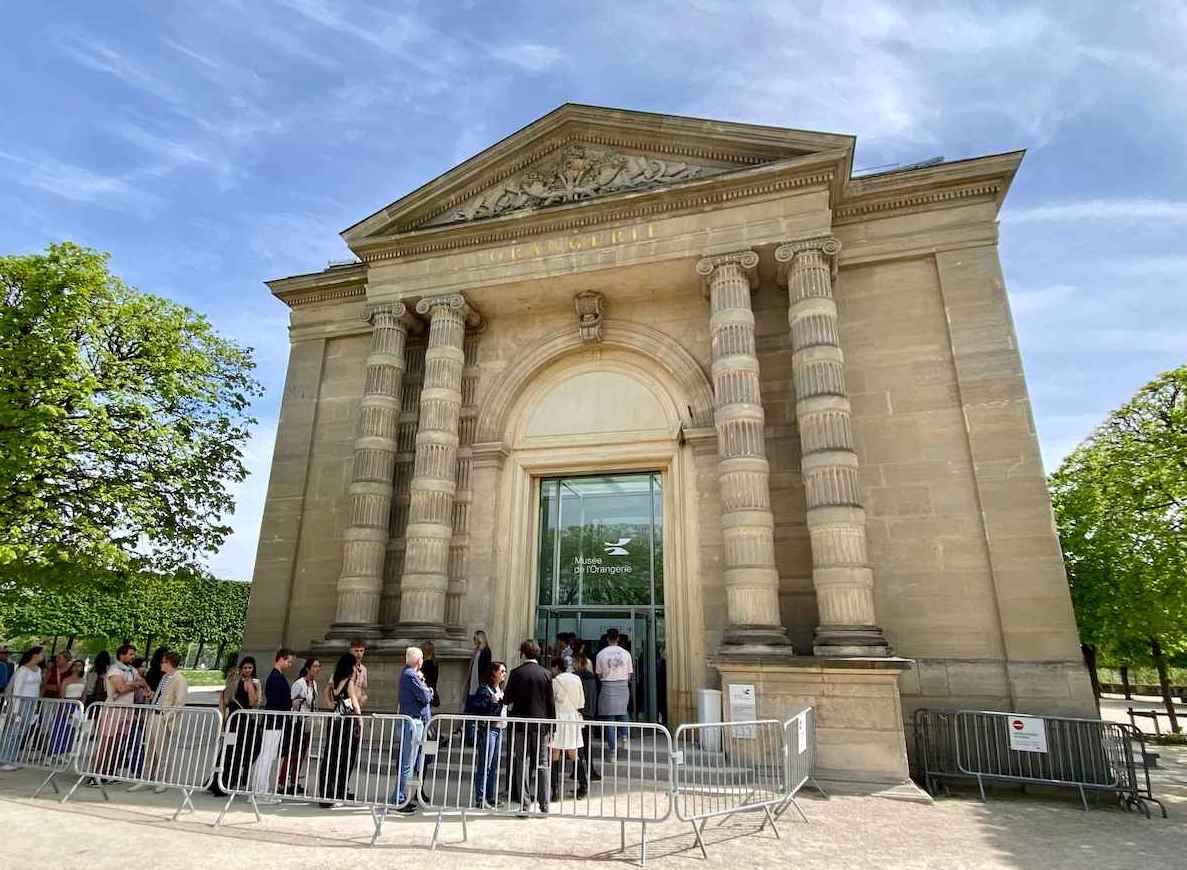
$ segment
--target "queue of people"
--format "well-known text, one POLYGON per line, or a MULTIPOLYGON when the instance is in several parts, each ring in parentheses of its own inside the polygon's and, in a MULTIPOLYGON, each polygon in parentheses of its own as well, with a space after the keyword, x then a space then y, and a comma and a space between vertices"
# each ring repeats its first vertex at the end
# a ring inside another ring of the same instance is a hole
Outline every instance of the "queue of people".
MULTIPOLYGON (((618 742, 625 736, 616 723, 627 723, 633 659, 617 629, 608 630, 595 655, 587 642, 563 634, 547 654, 535 640, 527 639, 519 647, 521 663, 512 670, 493 657, 484 632, 477 631, 464 682, 464 712, 483 718, 469 723, 466 739, 475 747, 473 807, 491 809, 501 800, 516 802, 525 813, 535 805, 543 813, 569 783, 562 783, 566 769, 574 771, 574 798, 583 799, 600 775, 591 761, 596 756, 613 763, 618 742), (596 733, 607 745, 598 756, 590 751, 596 733), (581 723, 599 720, 616 724, 595 730, 581 723), (500 796, 497 789, 500 781, 511 787, 500 796)), ((321 660, 308 656, 290 683, 296 653, 287 648, 278 649, 265 679, 250 655, 228 666, 218 704, 225 732, 221 774, 209 789, 225 797, 219 782, 236 791, 251 791, 269 801, 274 768, 279 794, 299 795, 315 791, 325 808, 356 799, 349 787, 359 759, 363 716, 369 701, 365 642, 353 640, 320 688, 321 660), (319 711, 335 713, 325 724, 316 784, 299 781, 308 768, 314 729, 300 718, 279 714, 319 711), (247 718, 231 714, 256 708, 276 714, 247 718)), ((13 699, 10 716, 43 696, 108 702, 97 722, 99 776, 92 784, 104 784, 121 773, 154 779, 174 727, 173 718, 134 716, 135 705, 184 706, 188 691, 178 654, 161 648, 148 663, 127 643, 112 656, 100 652, 88 674, 84 663, 61 653, 46 663, 43 647, 31 647, 9 668, 6 649, 0 648, 0 681, 13 699)), ((398 687, 399 712, 404 716, 397 783, 390 800, 408 813, 418 810, 409 793, 414 772, 433 761, 422 758, 427 728, 441 701, 437 686, 440 675, 431 641, 407 649, 398 687)), ((47 745, 52 752, 69 752, 79 724, 65 714, 54 719, 47 745)), ((28 735, 7 727, 0 745, 1 769, 13 771, 28 735)))

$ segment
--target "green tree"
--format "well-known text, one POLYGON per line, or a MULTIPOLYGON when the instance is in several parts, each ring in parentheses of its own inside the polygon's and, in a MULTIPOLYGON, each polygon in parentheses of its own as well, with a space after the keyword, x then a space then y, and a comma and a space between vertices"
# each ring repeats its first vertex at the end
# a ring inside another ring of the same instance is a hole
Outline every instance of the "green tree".
POLYGON ((217 335, 207 320, 190 309, 129 287, 108 270, 107 255, 69 243, 51 245, 44 254, 0 257, 0 530, 0 576, 35 584, 64 580, 118 580, 142 572, 169 574, 197 564, 201 554, 218 549, 230 530, 221 519, 234 507, 227 485, 246 477, 242 456, 253 419, 248 416, 249 403, 260 391, 250 350, 217 335))
POLYGON ((1187 651, 1187 370, 1186 366, 1167 372, 1142 388, 1128 403, 1114 413, 1066 459, 1049 481, 1083 643, 1117 662, 1152 661, 1158 672, 1163 697, 1174 731, 1179 729, 1167 678, 1167 658, 1187 651))

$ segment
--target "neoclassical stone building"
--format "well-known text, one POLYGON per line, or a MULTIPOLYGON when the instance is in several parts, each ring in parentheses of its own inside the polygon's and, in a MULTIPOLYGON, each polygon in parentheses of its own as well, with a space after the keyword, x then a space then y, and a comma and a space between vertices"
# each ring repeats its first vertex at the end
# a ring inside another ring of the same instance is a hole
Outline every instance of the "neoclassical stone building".
POLYGON ((357 634, 368 638, 374 699, 390 706, 403 646, 433 638, 442 659, 446 704, 457 704, 470 633, 483 627, 498 655, 512 660, 519 639, 571 631, 594 641, 612 625, 628 635, 639 670, 632 705, 637 717, 689 721, 698 688, 754 684, 761 716, 818 705, 820 760, 826 776, 892 782, 906 778, 903 720, 921 704, 1093 714, 997 251, 996 216, 1022 156, 1021 152, 853 177, 853 137, 566 104, 342 233, 360 262, 269 282, 273 294, 291 308, 291 353, 254 579, 245 647, 337 650, 357 634))

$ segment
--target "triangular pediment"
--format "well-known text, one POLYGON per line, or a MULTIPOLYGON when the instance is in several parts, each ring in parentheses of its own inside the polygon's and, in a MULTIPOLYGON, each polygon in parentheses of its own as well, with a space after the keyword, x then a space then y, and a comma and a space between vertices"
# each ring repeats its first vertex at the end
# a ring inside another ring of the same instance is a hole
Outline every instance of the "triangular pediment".
POLYGON ((849 136, 587 106, 566 104, 344 231, 343 238, 351 247, 410 233, 541 212, 621 195, 691 183, 822 152, 852 152, 853 138, 849 136))

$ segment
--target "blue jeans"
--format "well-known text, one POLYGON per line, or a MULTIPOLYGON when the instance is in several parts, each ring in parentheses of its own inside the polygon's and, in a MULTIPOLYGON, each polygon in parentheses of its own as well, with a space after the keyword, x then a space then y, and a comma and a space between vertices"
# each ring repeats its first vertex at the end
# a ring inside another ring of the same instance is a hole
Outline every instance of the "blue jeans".
MULTIPOLYGON (((475 793, 474 797, 475 801, 483 800, 493 805, 496 801, 496 786, 498 779, 498 769, 500 758, 502 731, 494 727, 489 727, 485 736, 485 751, 481 757, 476 757, 475 793)), ((478 731, 478 736, 482 738, 482 732, 478 731)))
MULTIPOLYGON (((608 747, 612 754, 616 749, 618 733, 621 731, 624 740, 628 739, 629 735, 629 730, 624 728, 610 727, 605 729, 606 739, 608 747)), ((619 722, 628 722, 630 717, 626 714, 606 714, 601 717, 604 721, 619 722)))
POLYGON ((402 735, 400 755, 400 769, 398 782, 390 802, 399 806, 404 803, 407 797, 407 788, 412 778, 414 767, 418 765, 423 745, 425 723, 419 720, 413 719, 404 723, 402 735))

